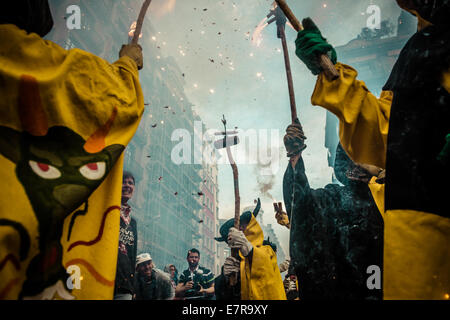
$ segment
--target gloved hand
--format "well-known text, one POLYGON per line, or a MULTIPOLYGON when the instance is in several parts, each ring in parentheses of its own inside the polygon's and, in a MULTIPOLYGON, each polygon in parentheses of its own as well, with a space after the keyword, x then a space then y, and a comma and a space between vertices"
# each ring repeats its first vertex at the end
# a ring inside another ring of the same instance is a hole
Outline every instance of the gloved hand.
POLYGON ((333 64, 337 63, 337 57, 335 49, 330 45, 322 35, 320 31, 310 18, 305 18, 302 22, 304 30, 298 32, 297 38, 295 42, 296 46, 296 55, 305 63, 308 68, 314 75, 318 75, 322 70, 318 61, 318 56, 322 54, 328 54, 333 64))
POLYGON ((234 273, 238 273, 240 270, 240 263, 239 259, 230 256, 226 258, 224 264, 224 270, 223 268, 224 274, 227 277, 234 273))
POLYGON ((232 227, 229 232, 227 242, 228 240, 228 246, 233 249, 239 249, 244 257, 247 257, 252 250, 253 248, 252 244, 249 242, 242 231, 236 229, 236 228, 232 227))
POLYGON ((288 271, 290 263, 290 259, 289 258, 287 259, 282 263, 279 266, 280 273, 282 273, 286 271, 288 271))
POLYGON ((288 276, 288 277, 285 278, 283 282, 284 288, 286 293, 290 291, 296 291, 297 289, 296 282, 288 276))
POLYGON ((376 183, 381 184, 385 184, 386 176, 386 170, 381 170, 375 181, 376 183))
POLYGON ((287 156, 292 157, 298 154, 303 151, 307 147, 303 141, 307 139, 303 132, 302 127, 300 123, 296 123, 288 126, 286 131, 286 135, 284 137, 284 144, 287 151, 287 156))
POLYGON ((276 217, 277 222, 279 225, 287 227, 289 230, 290 228, 290 223, 289 218, 287 214, 288 213, 283 212, 279 212, 275 214, 275 219, 276 217))
POLYGON ((142 47, 138 44, 129 44, 127 45, 122 45, 121 49, 119 53, 119 57, 127 56, 131 58, 136 64, 139 71, 143 68, 143 60, 142 47))

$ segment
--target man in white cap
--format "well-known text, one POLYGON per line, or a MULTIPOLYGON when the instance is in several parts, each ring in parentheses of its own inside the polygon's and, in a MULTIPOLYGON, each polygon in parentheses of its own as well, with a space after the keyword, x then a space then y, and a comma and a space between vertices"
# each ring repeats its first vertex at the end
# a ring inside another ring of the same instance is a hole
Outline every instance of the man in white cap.
POLYGON ((137 278, 135 291, 136 295, 135 300, 171 300, 174 296, 174 291, 169 274, 166 273, 156 268, 153 263, 150 253, 143 253, 137 256, 136 263, 137 278))

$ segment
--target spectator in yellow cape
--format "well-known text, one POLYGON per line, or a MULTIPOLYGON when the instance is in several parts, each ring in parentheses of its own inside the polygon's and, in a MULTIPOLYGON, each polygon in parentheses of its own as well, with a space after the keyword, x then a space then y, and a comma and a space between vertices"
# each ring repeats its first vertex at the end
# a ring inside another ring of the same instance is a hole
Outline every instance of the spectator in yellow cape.
POLYGON ((450 207, 448 182, 450 178, 449 146, 450 140, 450 37, 450 0, 396 0, 399 6, 416 16, 418 20, 418 30, 405 45, 379 98, 375 97, 367 88, 363 81, 357 79, 358 72, 350 66, 338 62, 334 48, 323 38, 318 28, 308 19, 304 19, 305 30, 299 32, 296 42, 296 54, 315 75, 319 74, 311 100, 313 105, 322 106, 337 116, 340 121, 339 135, 341 144, 354 162, 374 165, 385 169, 385 185, 373 183, 369 184, 375 201, 384 219, 384 240, 383 277, 384 299, 450 299, 450 207), (316 61, 317 53, 328 53, 340 74, 340 79, 330 81, 322 73, 316 61))
POLYGON ((18 0, 9 3, 0 12, 0 143, 0 211, 0 299, 112 299, 117 261, 123 165, 123 151, 133 137, 144 111, 144 105, 138 70, 143 66, 142 48, 138 45, 122 45, 117 62, 112 63, 78 48, 66 50, 53 42, 42 38, 54 27, 48 0, 18 0))
POLYGON ((230 219, 221 226, 220 231, 221 237, 214 238, 220 242, 226 242, 230 248, 239 248, 239 260, 231 256, 226 258, 221 274, 215 280, 215 292, 217 300, 286 300, 286 296, 280 271, 278 265, 275 251, 276 247, 267 240, 264 240, 263 232, 256 218, 261 206, 260 199, 258 199, 257 205, 253 212, 247 211, 241 214, 240 221, 239 230, 233 227, 234 223, 234 219, 230 219), (229 276, 234 273, 238 274, 238 283, 233 287, 229 285, 229 276))

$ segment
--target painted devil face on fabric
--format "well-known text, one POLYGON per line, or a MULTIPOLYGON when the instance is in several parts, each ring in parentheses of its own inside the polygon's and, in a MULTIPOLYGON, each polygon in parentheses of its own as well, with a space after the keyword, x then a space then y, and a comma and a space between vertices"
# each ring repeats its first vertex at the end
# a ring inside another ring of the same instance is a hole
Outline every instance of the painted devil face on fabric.
POLYGON ((67 215, 80 206, 101 183, 105 178, 124 148, 121 144, 104 147, 104 137, 109 129, 116 115, 116 109, 107 123, 93 134, 87 141, 69 128, 58 126, 47 129, 46 117, 42 108, 36 82, 32 77, 24 76, 21 80, 19 104, 21 119, 25 132, 18 132, 10 128, 0 127, 0 153, 13 162, 17 164, 16 171, 17 177, 24 187, 35 212, 47 212, 51 211, 55 214, 67 215), (103 142, 98 141, 103 138, 103 142))
MULTIPOLYGON (((20 133, 4 127, 0 127, 0 136, 16 143, 16 155, 8 158, 17 164, 16 173, 19 180, 22 184, 35 211, 45 211, 54 210, 57 206, 65 216, 69 214, 83 203, 88 196, 97 188, 104 179, 123 149, 123 146, 117 145, 110 146, 99 152, 91 154, 82 149, 86 142, 77 134, 65 127, 52 127, 45 136, 36 137, 26 133, 20 133)), ((2 154, 8 153, 2 150, 2 154)))
MULTIPOLYGON (((86 214, 88 210, 88 198, 105 179, 124 149, 124 146, 117 144, 105 147, 105 139, 118 113, 115 108, 106 123, 102 125, 86 140, 69 128, 61 126, 49 127, 39 92, 37 80, 30 76, 22 76, 19 87, 18 111, 23 130, 22 132, 0 125, 0 154, 16 164, 16 176, 24 188, 38 222, 39 240, 39 254, 32 259, 27 270, 27 279, 22 288, 21 297, 29 297, 36 296, 50 286, 54 286, 58 282, 66 283, 67 274, 62 264, 62 248, 60 242, 65 218, 84 203, 86 208, 73 213, 69 226, 68 240, 77 216, 86 214)), ((16 226, 17 222, 1 219, 0 225, 16 226)))

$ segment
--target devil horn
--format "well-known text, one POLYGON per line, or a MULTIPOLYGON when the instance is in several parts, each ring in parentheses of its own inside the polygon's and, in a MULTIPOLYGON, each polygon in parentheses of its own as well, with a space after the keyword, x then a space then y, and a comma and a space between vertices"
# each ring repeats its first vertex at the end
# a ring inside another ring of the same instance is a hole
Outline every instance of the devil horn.
POLYGON ((257 204, 253 212, 254 218, 255 216, 255 219, 258 214, 260 210, 261 206, 260 198, 257 199, 257 204))
POLYGON ((33 77, 29 75, 22 75, 20 79, 19 88, 18 106, 19 112, 19 116, 22 126, 22 130, 27 132, 34 136, 45 136, 48 131, 48 122, 47 117, 43 108, 37 80, 33 77))
POLYGON ((98 129, 89 137, 84 146, 85 151, 89 153, 96 153, 102 151, 105 147, 106 146, 105 139, 110 130, 118 111, 116 107, 115 107, 110 117, 106 123, 98 129))

